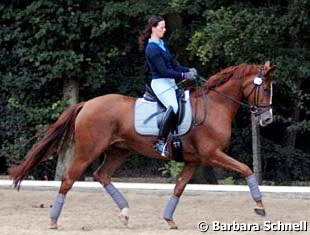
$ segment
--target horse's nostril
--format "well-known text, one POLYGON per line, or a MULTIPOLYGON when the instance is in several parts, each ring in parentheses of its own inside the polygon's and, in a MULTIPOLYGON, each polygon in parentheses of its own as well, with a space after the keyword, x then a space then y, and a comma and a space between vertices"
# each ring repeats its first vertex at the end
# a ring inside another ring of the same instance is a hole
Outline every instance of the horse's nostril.
POLYGON ((271 123, 272 123, 273 119, 271 118, 267 118, 262 121, 262 126, 266 126, 271 123))

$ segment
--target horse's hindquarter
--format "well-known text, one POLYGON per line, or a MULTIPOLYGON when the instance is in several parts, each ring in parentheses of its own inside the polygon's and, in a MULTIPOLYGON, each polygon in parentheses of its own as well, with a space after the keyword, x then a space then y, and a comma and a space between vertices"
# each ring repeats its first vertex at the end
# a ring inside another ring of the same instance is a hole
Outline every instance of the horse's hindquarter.
POLYGON ((129 125, 130 121, 128 120, 132 120, 132 108, 134 104, 135 98, 125 96, 116 94, 110 94, 98 97, 97 97, 86 102, 84 106, 77 117, 75 125, 75 129, 76 141, 90 142, 91 145, 95 148, 105 148, 114 142, 117 142, 120 138, 120 134, 121 130, 124 126, 129 125))

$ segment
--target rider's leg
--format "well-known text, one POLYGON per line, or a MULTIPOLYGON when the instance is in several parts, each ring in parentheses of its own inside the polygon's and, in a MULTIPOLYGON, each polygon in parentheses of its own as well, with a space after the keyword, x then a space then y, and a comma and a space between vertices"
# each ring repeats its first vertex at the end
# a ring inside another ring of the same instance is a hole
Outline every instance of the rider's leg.
POLYGON ((171 105, 175 114, 178 112, 178 104, 176 96, 176 92, 177 86, 174 79, 166 78, 159 78, 157 79, 153 79, 151 83, 151 86, 153 90, 157 97, 163 105, 167 108, 171 105))
POLYGON ((177 88, 174 79, 164 79, 158 78, 160 79, 153 79, 151 85, 154 92, 158 98, 161 102, 167 109, 162 119, 159 132, 158 140, 155 145, 157 152, 161 153, 162 156, 166 156, 168 153, 166 146, 167 146, 167 138, 171 130, 174 125, 175 120, 175 116, 178 111, 178 106, 175 89, 177 88))
POLYGON ((175 114, 174 114, 172 106, 169 106, 165 113, 161 122, 159 130, 158 139, 155 145, 156 151, 160 153, 162 156, 166 156, 169 154, 167 150, 167 139, 169 134, 171 130, 174 125, 175 114))

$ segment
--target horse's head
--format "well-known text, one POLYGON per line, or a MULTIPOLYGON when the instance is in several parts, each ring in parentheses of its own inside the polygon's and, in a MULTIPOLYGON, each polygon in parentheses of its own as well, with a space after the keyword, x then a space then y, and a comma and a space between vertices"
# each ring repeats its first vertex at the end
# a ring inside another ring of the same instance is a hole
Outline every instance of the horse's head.
POLYGON ((274 70, 276 66, 275 65, 271 65, 269 61, 267 61, 264 66, 262 66, 257 74, 246 76, 242 85, 243 89, 243 94, 246 98, 248 102, 251 106, 251 112, 254 114, 257 121, 261 126, 266 126, 273 122, 272 106, 271 108, 272 102, 273 91, 272 86, 272 80, 270 74, 270 72, 274 70))

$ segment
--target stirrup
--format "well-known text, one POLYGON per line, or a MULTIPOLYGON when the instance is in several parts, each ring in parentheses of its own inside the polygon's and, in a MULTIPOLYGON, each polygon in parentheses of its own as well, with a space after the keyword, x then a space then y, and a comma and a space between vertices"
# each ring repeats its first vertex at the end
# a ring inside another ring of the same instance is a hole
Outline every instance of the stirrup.
POLYGON ((158 140, 155 144, 155 149, 159 154, 160 152, 161 156, 166 157, 168 157, 169 153, 167 149, 167 142, 166 142, 162 140, 158 140))

